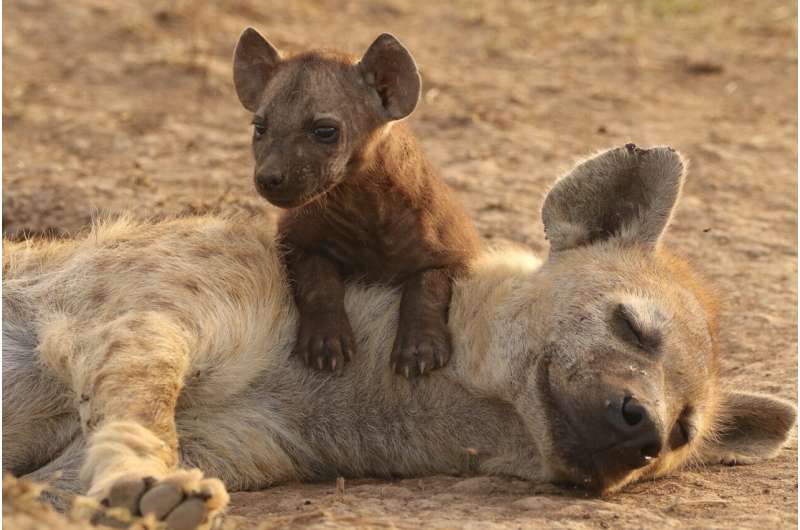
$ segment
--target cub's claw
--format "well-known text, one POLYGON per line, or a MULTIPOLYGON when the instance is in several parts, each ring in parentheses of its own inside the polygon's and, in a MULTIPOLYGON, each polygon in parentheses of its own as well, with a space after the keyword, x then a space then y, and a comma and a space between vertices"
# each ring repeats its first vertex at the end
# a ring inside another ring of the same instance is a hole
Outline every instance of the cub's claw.
POLYGON ((316 368, 322 371, 341 371, 346 363, 350 361, 355 352, 355 340, 346 315, 337 313, 323 315, 301 316, 298 338, 293 354, 302 358, 307 366, 316 368))
POLYGON ((416 333, 405 332, 401 326, 391 355, 392 371, 409 379, 429 373, 434 370, 442 367, 450 360, 450 341, 446 327, 432 327, 428 329, 416 329, 416 333))

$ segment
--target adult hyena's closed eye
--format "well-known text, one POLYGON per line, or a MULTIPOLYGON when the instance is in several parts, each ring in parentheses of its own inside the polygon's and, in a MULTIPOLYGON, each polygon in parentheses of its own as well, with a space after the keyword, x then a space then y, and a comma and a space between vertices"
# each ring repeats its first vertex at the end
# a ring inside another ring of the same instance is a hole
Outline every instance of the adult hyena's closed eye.
POLYGON ((299 316, 299 328, 295 351, 308 364, 320 369, 340 370, 356 351, 356 342, 344 304, 344 280, 354 278, 373 283, 400 285, 403 289, 399 324, 390 359, 395 371, 410 377, 444 366, 451 356, 451 342, 447 324, 452 279, 462 273, 478 250, 478 237, 469 219, 423 154, 403 120, 413 112, 419 99, 421 80, 413 57, 391 34, 380 35, 360 59, 333 52, 313 51, 285 58, 252 28, 241 35, 234 57, 234 80, 240 101, 253 115, 253 144, 256 189, 273 204, 285 209, 278 225, 299 316))

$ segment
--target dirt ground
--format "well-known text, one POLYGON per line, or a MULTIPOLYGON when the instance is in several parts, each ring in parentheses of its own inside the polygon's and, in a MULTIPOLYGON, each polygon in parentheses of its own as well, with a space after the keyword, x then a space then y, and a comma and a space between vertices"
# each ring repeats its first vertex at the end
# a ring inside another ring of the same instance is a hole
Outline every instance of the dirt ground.
MULTIPOLYGON (((423 75, 424 97, 411 122, 428 154, 465 203, 485 238, 513 240, 546 251, 538 210, 547 185, 576 159, 598 149, 632 141, 640 145, 671 144, 691 159, 690 176, 667 243, 691 258, 716 282, 724 298, 723 331, 724 375, 737 386, 795 399, 797 388, 797 201, 797 14, 794 2, 748 0, 709 2, 686 0, 489 2, 462 0, 446 3, 405 0, 257 2, 253 0, 108 2, 104 0, 12 0, 3 6, 3 231, 12 238, 27 232, 67 234, 81 230, 98 211, 133 209, 146 215, 210 210, 262 212, 264 222, 273 223, 277 214, 252 189, 249 116, 239 105, 231 85, 230 60, 235 39, 245 26, 254 25, 285 51, 325 46, 361 53, 380 32, 394 32, 415 54, 423 75)), ((287 485, 260 492, 234 494, 227 524, 241 527, 504 528, 788 528, 797 526, 797 437, 775 460, 760 465, 689 470, 662 480, 637 484, 608 499, 588 499, 569 491, 499 478, 432 477, 398 481, 349 481, 342 493, 333 484, 287 485)))

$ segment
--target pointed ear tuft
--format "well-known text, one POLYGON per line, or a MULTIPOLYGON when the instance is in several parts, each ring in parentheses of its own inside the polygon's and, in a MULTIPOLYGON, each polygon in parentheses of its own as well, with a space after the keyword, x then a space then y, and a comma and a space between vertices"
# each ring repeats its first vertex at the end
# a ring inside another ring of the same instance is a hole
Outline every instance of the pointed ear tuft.
POLYGON ((234 53, 233 72, 234 83, 238 98, 244 107, 252 112, 256 112, 260 104, 264 89, 275 67, 280 61, 280 54, 272 45, 253 28, 249 27, 244 30, 239 39, 234 53))
POLYGON ((786 442, 796 422, 796 407, 791 403, 769 396, 739 392, 730 392, 724 396, 720 405, 717 433, 705 442, 705 446, 701 450, 702 460, 707 463, 752 463, 775 456, 780 449, 786 442))
POLYGON ((405 47, 392 35, 384 33, 373 42, 359 62, 359 66, 367 83, 374 87, 380 97, 389 120, 399 120, 411 114, 417 105, 421 91, 421 79, 414 59, 405 47))
POLYGON ((681 189, 684 175, 684 161, 678 153, 669 147, 641 149, 631 144, 598 155, 578 165, 569 173, 557 181, 545 199, 542 212, 542 218, 552 251, 556 252, 609 239, 655 247, 667 226, 681 189))

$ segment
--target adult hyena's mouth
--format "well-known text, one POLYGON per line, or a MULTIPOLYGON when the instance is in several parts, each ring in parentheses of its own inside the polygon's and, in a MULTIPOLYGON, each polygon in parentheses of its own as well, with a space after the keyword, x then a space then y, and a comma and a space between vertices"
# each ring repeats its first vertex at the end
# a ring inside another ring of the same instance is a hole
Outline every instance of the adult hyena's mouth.
POLYGON ((563 466, 556 470, 556 475, 553 482, 563 487, 582 490, 593 496, 601 497, 617 491, 625 485, 637 479, 652 469, 651 465, 634 470, 607 469, 601 464, 594 460, 592 456, 584 452, 582 455, 566 456, 561 458, 571 458, 575 465, 563 466))
POLYGON ((554 477, 554 482, 570 484, 599 495, 614 491, 650 470, 663 452, 662 431, 660 425, 643 398, 643 403, 630 396, 625 390, 603 381, 595 381, 585 391, 569 393, 569 389, 552 381, 552 360, 558 357, 554 348, 544 352, 536 362, 538 401, 547 431, 546 438, 550 455, 546 464, 554 477))

